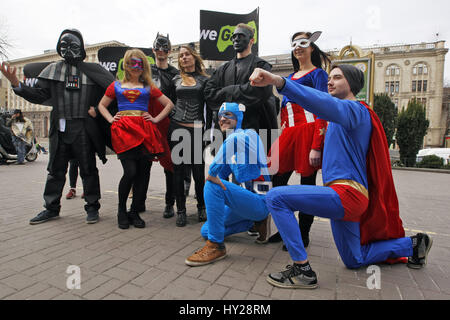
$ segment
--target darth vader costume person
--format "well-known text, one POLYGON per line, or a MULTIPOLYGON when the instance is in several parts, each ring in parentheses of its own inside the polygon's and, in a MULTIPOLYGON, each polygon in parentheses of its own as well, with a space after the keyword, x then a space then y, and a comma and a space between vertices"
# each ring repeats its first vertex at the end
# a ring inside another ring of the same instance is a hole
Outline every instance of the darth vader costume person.
POLYGON ((253 71, 257 67, 269 71, 273 68, 269 63, 253 54, 247 49, 253 45, 254 32, 247 25, 238 24, 232 36, 233 46, 236 53, 236 57, 230 61, 220 66, 213 74, 209 80, 205 88, 205 96, 208 104, 206 124, 207 122, 207 130, 213 122, 218 129, 217 112, 223 102, 235 102, 244 104, 247 108, 242 125, 243 129, 274 129, 278 128, 277 120, 276 99, 272 92, 272 86, 261 88, 252 87, 249 82, 249 78, 253 71), (247 56, 245 52, 249 53, 247 56))
POLYGON ((44 192, 45 210, 30 220, 30 224, 38 224, 53 219, 58 218, 61 206, 60 202, 66 178, 66 174, 69 160, 77 159, 79 163, 80 175, 82 177, 86 203, 85 208, 87 214, 86 223, 90 224, 98 222, 99 216, 98 211, 100 207, 100 186, 95 152, 105 164, 105 140, 97 120, 93 118, 94 110, 108 85, 114 81, 113 76, 98 64, 82 62, 86 56, 82 34, 76 29, 66 29, 60 35, 57 45, 57 52, 64 59, 48 65, 39 75, 36 87, 30 87, 22 83, 13 89, 16 94, 33 103, 40 104, 49 104, 53 107, 50 117, 49 144, 50 154, 48 166, 48 174, 44 192))

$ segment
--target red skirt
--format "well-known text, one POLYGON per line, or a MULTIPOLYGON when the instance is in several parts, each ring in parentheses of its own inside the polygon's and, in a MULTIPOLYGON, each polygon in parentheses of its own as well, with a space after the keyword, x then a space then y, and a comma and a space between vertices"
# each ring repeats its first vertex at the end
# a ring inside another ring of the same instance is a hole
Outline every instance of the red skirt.
POLYGON ((119 121, 115 121, 111 126, 111 138, 114 151, 118 154, 122 153, 143 144, 150 154, 162 154, 164 151, 163 140, 159 131, 155 125, 151 121, 146 121, 140 116, 122 116, 119 121))
POLYGON ((295 171, 305 177, 313 174, 317 170, 321 167, 312 167, 309 163, 309 155, 313 141, 313 137, 315 130, 315 123, 313 122, 286 128, 285 128, 282 133, 274 144, 269 152, 270 162, 270 166, 276 166, 276 160, 278 163, 278 174, 283 174, 289 172, 295 171))

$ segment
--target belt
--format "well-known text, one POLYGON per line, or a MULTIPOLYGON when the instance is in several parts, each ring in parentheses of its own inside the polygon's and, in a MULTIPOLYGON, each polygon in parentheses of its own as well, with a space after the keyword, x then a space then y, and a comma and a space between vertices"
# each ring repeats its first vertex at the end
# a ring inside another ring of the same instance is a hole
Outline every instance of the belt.
POLYGON ((119 114, 122 116, 142 116, 143 113, 147 111, 135 110, 125 110, 123 111, 119 111, 119 114))
POLYGON ((368 199, 369 199, 369 194, 367 189, 361 184, 355 181, 351 180, 336 180, 327 183, 323 186, 329 187, 333 185, 346 185, 351 187, 358 191, 362 194, 368 199))

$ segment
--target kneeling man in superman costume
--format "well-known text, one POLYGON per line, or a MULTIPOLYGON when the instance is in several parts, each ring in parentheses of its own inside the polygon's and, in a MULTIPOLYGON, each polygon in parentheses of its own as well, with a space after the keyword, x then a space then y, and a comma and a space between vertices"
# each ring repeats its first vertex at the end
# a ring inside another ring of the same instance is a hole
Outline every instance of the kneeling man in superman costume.
POLYGON ((217 153, 209 169, 204 190, 204 196, 207 215, 207 222, 202 226, 201 233, 207 244, 184 261, 188 266, 201 266, 226 258, 226 251, 224 243, 224 238, 232 234, 248 231, 251 226, 257 221, 256 226, 260 234, 256 242, 264 243, 266 236, 268 211, 265 201, 265 195, 271 187, 271 183, 267 168, 267 160, 262 142, 258 135, 253 129, 242 130, 243 113, 246 107, 241 104, 227 102, 222 104, 218 114, 219 125, 222 132, 227 132, 227 137, 217 153), (225 180, 232 174, 237 182, 245 185, 245 188, 225 180))
POLYGON ((380 121, 375 113, 365 103, 357 101, 355 97, 364 86, 364 75, 358 68, 348 65, 338 65, 332 67, 329 77, 328 88, 329 94, 304 86, 261 69, 255 70, 250 79, 253 86, 275 85, 279 92, 322 119, 329 121, 324 146, 322 174, 324 186, 289 186, 274 188, 266 195, 267 206, 295 264, 280 272, 269 274, 266 280, 272 285, 283 288, 314 288, 318 287, 316 274, 311 268, 293 212, 298 211, 325 218, 329 218, 336 246, 344 264, 351 269, 383 262, 399 262, 408 259, 408 267, 418 269, 422 268, 426 263, 432 240, 427 234, 421 233, 411 237, 406 237, 399 214, 399 206, 393 180, 386 137, 380 121))

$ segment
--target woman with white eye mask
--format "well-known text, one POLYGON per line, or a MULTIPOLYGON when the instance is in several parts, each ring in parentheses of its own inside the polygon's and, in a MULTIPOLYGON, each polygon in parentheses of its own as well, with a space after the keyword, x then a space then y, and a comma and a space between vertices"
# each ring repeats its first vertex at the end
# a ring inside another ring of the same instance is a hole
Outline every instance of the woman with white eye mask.
MULTIPOLYGON (((279 168, 278 172, 273 178, 273 187, 287 185, 294 170, 301 175, 301 185, 316 185, 317 172, 321 167, 323 144, 327 125, 326 121, 319 119, 313 114, 304 109, 299 105, 283 96, 281 111, 281 125, 282 133, 278 139, 278 143, 274 143, 269 153, 272 163, 278 160, 279 168)), ((296 32, 291 39, 291 56, 294 72, 288 77, 299 83, 328 93, 328 75, 324 70, 330 62, 328 57, 315 43, 321 35, 320 31, 312 33, 308 32, 296 32)), ((299 212, 299 225, 305 247, 309 245, 309 233, 314 217, 303 213, 299 212)), ((282 240, 280 234, 276 233, 269 238, 269 242, 278 242, 282 240)))

